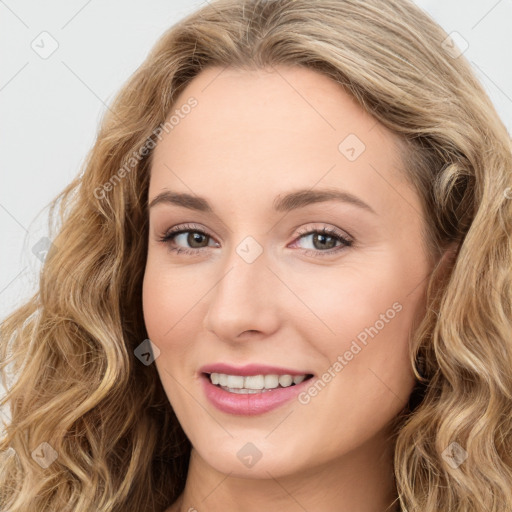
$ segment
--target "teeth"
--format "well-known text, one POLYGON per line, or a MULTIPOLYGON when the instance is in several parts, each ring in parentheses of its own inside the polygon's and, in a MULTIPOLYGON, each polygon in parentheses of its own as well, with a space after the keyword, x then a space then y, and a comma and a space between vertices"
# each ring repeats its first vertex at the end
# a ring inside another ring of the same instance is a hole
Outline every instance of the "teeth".
POLYGON ((217 373, 211 373, 209 376, 212 383, 226 389, 231 392, 238 393, 253 393, 275 389, 279 387, 288 387, 294 384, 300 384, 306 377, 306 375, 293 376, 289 375, 279 375, 273 374, 265 375, 243 376, 232 375, 217 373))
POLYGON ((227 375, 227 382, 226 386, 230 388, 234 388, 241 389, 244 387, 244 377, 231 375, 227 375))
POLYGON ((291 385, 293 381, 293 377, 290 375, 281 375, 279 378, 279 384, 283 387, 287 387, 291 385))
POLYGON ((265 386, 265 377, 262 375, 257 375, 255 376, 248 376, 244 378, 244 387, 247 389, 262 390, 265 386))
POLYGON ((274 389, 278 387, 279 385, 279 376, 277 375, 265 375, 264 380, 264 387, 267 389, 274 389))

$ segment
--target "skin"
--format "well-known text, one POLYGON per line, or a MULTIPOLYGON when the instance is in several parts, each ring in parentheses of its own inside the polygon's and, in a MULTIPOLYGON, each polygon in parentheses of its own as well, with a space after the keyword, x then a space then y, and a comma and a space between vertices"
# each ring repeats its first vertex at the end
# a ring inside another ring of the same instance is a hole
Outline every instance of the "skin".
POLYGON ((251 511, 382 512, 390 509, 395 496, 389 423, 406 404, 415 381, 408 357, 409 334, 424 313, 424 292, 432 266, 424 251, 421 230, 424 219, 419 197, 403 176, 396 136, 363 110, 333 80, 308 69, 279 67, 276 71, 207 68, 189 84, 176 101, 179 108, 193 95, 199 104, 161 139, 154 150, 148 199, 152 201, 162 191, 188 192, 208 199, 215 213, 201 212, 162 202, 151 208, 148 255, 143 288, 144 316, 149 337, 161 352, 155 361, 164 389, 193 447, 185 491, 168 511, 251 511), (205 398, 197 372, 202 365, 215 362, 268 364, 309 371, 320 378, 366 327, 373 326, 396 302, 402 307, 354 357, 305 405, 295 400, 265 414, 247 417, 220 412, 205 398), (317 190, 326 187, 347 191, 365 201, 376 213, 335 200, 305 206, 286 213, 272 211, 274 198, 301 188, 317 190), (353 245, 326 255, 339 241, 325 247, 311 235, 299 235, 325 226, 353 239, 353 245), (209 234, 196 244, 185 234, 166 244, 158 240, 169 228, 186 223, 195 223, 209 234), (352 162, 337 147, 349 134, 355 134, 367 148, 352 162), (249 264, 235 250, 246 236, 255 238, 264 252, 249 264), (237 452, 249 441, 262 453, 261 459, 249 469, 238 459, 237 452), (172 245, 197 251, 195 256, 169 250, 172 245))

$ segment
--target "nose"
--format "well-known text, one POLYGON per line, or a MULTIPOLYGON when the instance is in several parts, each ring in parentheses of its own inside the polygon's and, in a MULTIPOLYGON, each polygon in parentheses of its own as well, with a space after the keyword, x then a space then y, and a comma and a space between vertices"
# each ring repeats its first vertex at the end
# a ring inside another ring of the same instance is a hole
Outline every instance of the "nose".
POLYGON ((268 265, 269 261, 264 252, 251 262, 247 261, 234 250, 232 254, 222 267, 222 272, 219 272, 219 280, 208 296, 210 300, 203 323, 204 328, 226 342, 237 342, 252 339, 257 335, 267 337, 277 330, 283 318, 282 289, 282 284, 268 265))

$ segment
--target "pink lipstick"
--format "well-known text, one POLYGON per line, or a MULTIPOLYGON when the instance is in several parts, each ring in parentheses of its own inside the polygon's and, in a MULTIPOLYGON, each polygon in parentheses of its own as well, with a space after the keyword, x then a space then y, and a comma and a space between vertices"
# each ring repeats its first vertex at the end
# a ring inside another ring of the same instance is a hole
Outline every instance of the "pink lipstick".
POLYGON ((220 411, 230 414, 248 416, 262 414, 273 410, 291 401, 306 387, 310 384, 309 380, 314 375, 310 372, 274 366, 254 364, 238 367, 223 363, 203 366, 200 370, 200 376, 206 397, 210 403, 220 411))

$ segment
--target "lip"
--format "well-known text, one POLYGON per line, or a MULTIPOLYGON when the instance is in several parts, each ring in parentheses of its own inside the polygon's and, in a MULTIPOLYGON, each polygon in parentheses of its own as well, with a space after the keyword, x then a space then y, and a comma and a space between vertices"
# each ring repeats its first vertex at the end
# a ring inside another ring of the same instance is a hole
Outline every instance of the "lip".
POLYGON ((301 383, 284 388, 279 388, 259 393, 243 394, 230 393, 217 386, 212 384, 207 373, 222 373, 242 376, 263 374, 292 375, 313 375, 312 372, 301 372, 280 367, 253 364, 240 367, 231 366, 223 363, 203 366, 200 371, 200 377, 205 395, 209 402, 220 411, 229 414, 243 416, 251 416, 263 414, 276 409, 290 402, 309 385, 312 378, 308 378, 301 383))
POLYGON ((295 376, 314 373, 310 371, 302 371, 280 367, 258 364, 249 364, 242 366, 234 366, 224 363, 213 363, 215 364, 206 365, 200 368, 199 373, 220 373, 232 375, 245 376, 265 374, 290 375, 295 376))

